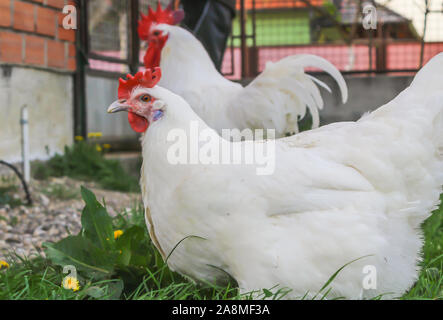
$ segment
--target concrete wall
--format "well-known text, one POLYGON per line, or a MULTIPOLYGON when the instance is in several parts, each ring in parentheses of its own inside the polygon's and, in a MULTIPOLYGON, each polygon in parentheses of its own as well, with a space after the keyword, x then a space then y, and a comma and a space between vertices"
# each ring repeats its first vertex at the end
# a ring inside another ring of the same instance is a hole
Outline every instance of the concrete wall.
POLYGON ((31 160, 48 158, 54 154, 63 152, 64 146, 73 144, 73 80, 72 75, 21 67, 2 65, 0 69, 0 159, 10 162, 19 162, 21 158, 21 139, 20 110, 23 105, 27 104, 29 115, 29 127, 31 160))
POLYGON ((124 112, 111 115, 106 112, 107 108, 113 101, 117 100, 118 79, 100 77, 88 75, 86 78, 87 116, 87 132, 103 132, 103 138, 120 140, 136 138, 138 136, 129 126, 127 118, 127 113, 124 112))
POLYGON ((338 87, 334 81, 328 76, 317 76, 318 79, 326 83, 331 89, 333 93, 329 94, 326 90, 322 89, 321 90, 324 101, 324 108, 320 113, 321 121, 321 125, 333 122, 342 121, 354 121, 360 118, 365 112, 373 110, 385 104, 391 100, 396 96, 410 84, 413 78, 412 76, 395 76, 377 75, 369 77, 346 76, 345 80, 348 86, 349 96, 347 104, 341 104, 341 98, 338 87))

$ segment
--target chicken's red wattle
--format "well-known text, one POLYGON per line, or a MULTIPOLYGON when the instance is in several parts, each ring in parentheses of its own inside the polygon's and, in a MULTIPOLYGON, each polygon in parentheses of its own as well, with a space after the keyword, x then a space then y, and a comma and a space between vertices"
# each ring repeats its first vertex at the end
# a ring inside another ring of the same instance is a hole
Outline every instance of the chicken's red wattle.
POLYGON ((149 122, 143 117, 139 116, 136 114, 132 112, 128 112, 128 120, 131 127, 135 132, 142 133, 146 131, 149 125, 149 122))
POLYGON ((148 48, 144 57, 144 64, 146 68, 150 68, 152 69, 160 66, 161 53, 168 39, 168 38, 167 34, 163 36, 151 36, 154 38, 150 40, 148 48))

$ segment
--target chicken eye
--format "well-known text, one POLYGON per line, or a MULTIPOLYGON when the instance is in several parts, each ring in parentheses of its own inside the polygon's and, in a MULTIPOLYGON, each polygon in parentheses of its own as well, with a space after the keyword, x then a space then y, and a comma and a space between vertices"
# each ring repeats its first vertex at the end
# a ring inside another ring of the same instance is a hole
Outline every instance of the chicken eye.
POLYGON ((141 101, 146 102, 150 102, 152 99, 150 95, 144 94, 146 95, 142 95, 140 98, 141 101))

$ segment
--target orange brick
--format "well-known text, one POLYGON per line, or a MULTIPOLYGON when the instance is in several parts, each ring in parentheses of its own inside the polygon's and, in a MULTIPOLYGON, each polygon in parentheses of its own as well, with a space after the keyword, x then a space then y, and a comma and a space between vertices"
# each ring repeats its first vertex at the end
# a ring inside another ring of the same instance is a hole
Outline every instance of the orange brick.
POLYGON ((65 1, 63 0, 46 0, 46 5, 49 6, 57 8, 61 8, 60 9, 64 7, 65 3, 65 1))
POLYGON ((25 63, 28 64, 38 65, 43 66, 45 62, 45 39, 37 36, 32 36, 26 35, 25 38, 26 43, 25 48, 25 63))
POLYGON ((0 0, 0 26, 4 26, 6 27, 11 25, 11 0, 0 0))
POLYGON ((76 49, 74 44, 69 44, 68 47, 68 57, 76 57, 76 49))
POLYGON ((77 31, 73 30, 66 30, 63 28, 61 26, 58 30, 58 38, 61 40, 65 40, 71 42, 75 42, 75 38, 76 34, 74 33, 77 31))
POLYGON ((34 23, 34 4, 31 3, 27 3, 19 1, 14 1, 14 28, 19 30, 30 31, 34 31, 35 24, 34 23))
POLYGON ((70 58, 69 57, 67 66, 68 70, 73 71, 77 70, 76 69, 76 59, 74 58, 70 58))
POLYGON ((47 8, 39 7, 37 8, 37 12, 36 29, 37 33, 46 35, 51 36, 55 36, 56 22, 57 11, 47 8))
POLYGON ((0 61, 4 62, 17 63, 22 63, 22 35, 10 32, 0 31, 0 61))
POLYGON ((53 40, 47 40, 47 62, 49 67, 62 68, 66 67, 65 66, 65 46, 63 42, 61 42, 53 40))
POLYGON ((58 38, 61 40, 65 40, 71 42, 75 42, 76 32, 76 30, 67 30, 62 27, 59 27, 58 30, 58 38))

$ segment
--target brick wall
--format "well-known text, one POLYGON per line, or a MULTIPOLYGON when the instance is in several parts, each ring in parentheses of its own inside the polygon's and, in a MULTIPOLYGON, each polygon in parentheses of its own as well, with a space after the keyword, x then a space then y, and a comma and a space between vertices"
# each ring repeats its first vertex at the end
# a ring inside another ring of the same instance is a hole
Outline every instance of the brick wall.
POLYGON ((62 25, 62 21, 65 16, 62 12, 62 8, 67 4, 75 5, 75 1, 65 0, 0 0, 0 64, 18 64, 68 71, 75 71, 76 67, 75 52, 75 30, 65 30, 62 25))

